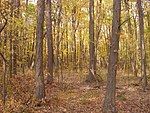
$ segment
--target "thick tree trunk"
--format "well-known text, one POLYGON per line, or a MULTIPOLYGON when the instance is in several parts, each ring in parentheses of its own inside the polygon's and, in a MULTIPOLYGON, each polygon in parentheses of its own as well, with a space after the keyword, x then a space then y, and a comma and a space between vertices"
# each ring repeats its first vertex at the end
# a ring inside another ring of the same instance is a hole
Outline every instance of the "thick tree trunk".
POLYGON ((37 21, 36 36, 36 60, 35 65, 36 65, 35 69, 36 77, 36 99, 41 99, 45 97, 45 90, 44 83, 43 68, 43 31, 44 17, 45 1, 46 0, 38 0, 37 5, 37 21))
POLYGON ((53 81, 53 46, 52 31, 52 26, 51 11, 51 0, 47 0, 46 12, 47 10, 46 20, 47 34, 47 40, 48 54, 48 75, 47 82, 51 84, 53 81))
POLYGON ((115 102, 116 86, 116 73, 117 69, 118 55, 119 44, 120 30, 120 21, 121 5, 121 0, 113 0, 113 13, 112 30, 112 35, 110 49, 109 62, 108 69, 107 82, 105 98, 103 106, 103 112, 106 113, 116 113, 115 102))

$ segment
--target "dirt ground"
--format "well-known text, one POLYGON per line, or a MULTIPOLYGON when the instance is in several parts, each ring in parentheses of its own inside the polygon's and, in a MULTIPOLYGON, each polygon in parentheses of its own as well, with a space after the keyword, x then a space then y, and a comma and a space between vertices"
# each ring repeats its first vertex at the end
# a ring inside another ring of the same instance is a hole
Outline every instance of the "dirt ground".
MULTIPOLYGON (((55 77, 55 82, 51 85, 47 84, 45 85, 46 91, 46 98, 41 101, 42 102, 37 102, 34 97, 35 87, 35 82, 34 75, 33 73, 29 71, 24 75, 20 74, 16 75, 11 79, 8 81, 7 92, 8 90, 6 103, 5 107, 2 102, 2 97, 1 95, 0 104, 0 113, 101 113, 104 98, 106 83, 106 72, 101 73, 103 80, 99 85, 95 84, 84 83, 87 72, 77 72, 79 73, 71 72, 63 72, 63 82, 58 82, 56 74, 55 77)), ((147 87, 149 87, 144 93, 141 86, 142 85, 138 83, 139 79, 129 75, 122 75, 121 76, 122 72, 119 72, 117 78, 117 83, 116 90, 117 88, 116 98, 116 106, 118 113, 150 113, 150 85, 147 87)), ((2 91, 2 84, 0 81, 0 88, 2 91)))

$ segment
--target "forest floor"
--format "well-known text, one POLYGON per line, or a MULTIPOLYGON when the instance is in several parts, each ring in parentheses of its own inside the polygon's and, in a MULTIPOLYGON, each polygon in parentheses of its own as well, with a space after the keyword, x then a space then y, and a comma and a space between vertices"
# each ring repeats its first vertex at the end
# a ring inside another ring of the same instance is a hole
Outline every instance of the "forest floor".
MULTIPOLYGON (((2 100, 2 95, 0 98, 0 113, 101 113, 104 98, 106 83, 106 70, 104 70, 100 75, 102 76, 103 80, 99 85, 99 87, 94 87, 98 85, 94 84, 85 83, 85 76, 87 72, 78 73, 72 72, 63 72, 63 79, 64 77, 63 83, 54 82, 52 85, 47 84, 45 85, 46 91, 46 98, 42 100, 40 104, 36 101, 34 97, 35 87, 35 79, 34 75, 31 71, 27 72, 26 73, 25 75, 21 74, 16 75, 11 79, 9 81, 7 88, 8 94, 5 106, 3 105, 2 100)), ((117 79, 116 106, 118 113, 150 113, 150 85, 148 86, 149 88, 144 93, 141 86, 141 84, 139 84, 139 78, 136 78, 130 75, 123 74, 123 72, 119 71, 118 74, 117 79)), ((2 84, 0 81, 0 90, 2 90, 2 84)), ((150 83, 150 78, 149 80, 149 85, 150 83)))

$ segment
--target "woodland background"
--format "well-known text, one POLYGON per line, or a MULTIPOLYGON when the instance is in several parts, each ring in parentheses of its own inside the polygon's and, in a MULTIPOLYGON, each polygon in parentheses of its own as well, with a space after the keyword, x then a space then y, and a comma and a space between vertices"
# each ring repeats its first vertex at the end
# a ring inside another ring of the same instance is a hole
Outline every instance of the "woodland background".
POLYGON ((149 84, 150 78, 149 70, 150 66, 150 4, 149 0, 100 0, 38 0, 37 3, 33 0, 0 0, 0 76, 0 89, 1 93, 0 100, 0 112, 13 113, 31 113, 35 112, 44 113, 98 113, 102 112, 109 113, 115 113, 116 111, 119 113, 150 113, 150 86, 149 84), (110 53, 112 49, 114 55, 110 53), (112 101, 107 100, 107 96, 112 101), (113 107, 108 106, 111 103, 113 107))

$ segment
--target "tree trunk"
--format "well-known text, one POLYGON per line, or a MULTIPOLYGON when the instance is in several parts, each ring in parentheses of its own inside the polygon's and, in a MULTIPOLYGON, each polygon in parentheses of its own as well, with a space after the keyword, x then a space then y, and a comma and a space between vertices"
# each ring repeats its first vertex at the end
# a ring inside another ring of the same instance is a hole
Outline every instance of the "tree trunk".
POLYGON ((90 58, 89 65, 89 74, 87 76, 86 81, 88 82, 92 82, 96 81, 96 77, 95 79, 96 73, 96 69, 95 62, 96 64, 95 59, 95 51, 94 36, 94 0, 90 0, 89 5, 89 14, 90 18, 89 25, 89 38, 90 42, 89 49, 90 58))
MULTIPOLYGON (((139 50, 138 52, 139 48, 139 41, 137 31, 137 27, 136 16, 134 17, 133 15, 134 28, 134 32, 136 40, 136 46, 135 59, 135 68, 137 73, 138 73, 139 59, 139 50)), ((134 15, 134 14, 135 13, 131 14, 134 15)))
POLYGON ((113 0, 113 13, 112 30, 112 37, 111 39, 109 60, 108 70, 107 81, 106 91, 105 98, 103 106, 103 113, 116 113, 115 102, 116 86, 116 73, 117 69, 118 55, 119 44, 120 30, 120 21, 121 5, 121 0, 113 0))
POLYGON ((66 25, 66 40, 67 46, 66 44, 67 52, 67 68, 69 65, 69 45, 68 32, 68 22, 66 25))
MULTIPOLYGON (((13 5, 11 5, 10 11, 11 9, 10 16, 11 18, 10 23, 10 27, 9 38, 10 36, 9 42, 10 40, 9 44, 10 48, 9 49, 9 70, 10 78, 12 78, 12 73, 13 69, 12 66, 13 68, 12 55, 12 51, 13 53, 12 48, 12 37, 13 39, 12 34, 12 25, 13 11, 13 5)), ((13 0, 10 1, 13 3, 13 0)))
MULTIPOLYGON (((98 54, 98 41, 100 36, 100 32, 101 32, 102 25, 104 18, 102 18, 102 20, 101 20, 101 17, 102 15, 101 15, 101 5, 102 5, 102 0, 99 1, 98 0, 96 5, 96 36, 95 37, 97 38, 95 39, 96 41, 95 41, 95 62, 96 62, 96 64, 95 65, 97 65, 97 54, 98 54), (101 21, 101 22, 100 21, 101 21)), ((96 67, 97 67, 97 66, 96 67)))
POLYGON ((139 19, 139 23, 140 37, 140 48, 141 62, 141 72, 142 80, 143 90, 145 91, 147 84, 146 68, 146 54, 145 47, 144 32, 144 27, 143 16, 143 12, 141 2, 141 0, 137 0, 137 4, 139 19))
POLYGON ((59 0, 58 4, 59 6, 58 18, 57 23, 57 33, 56 46, 56 70, 54 71, 58 72, 59 66, 59 55, 60 51, 59 53, 60 43, 60 31, 61 27, 60 29, 61 22, 61 18, 62 6, 62 2, 63 1, 59 0))
MULTIPOLYGON (((13 51, 13 74, 16 75, 17 73, 17 65, 18 53, 17 55, 18 51, 18 40, 19 38, 18 25, 14 32, 14 35, 13 39, 14 37, 13 44, 13 49, 12 47, 13 51)), ((20 4, 20 0, 13 0, 14 5, 13 3, 14 7, 15 8, 17 9, 15 10, 14 11, 14 18, 19 18, 20 4)), ((15 22, 14 24, 16 24, 15 22)))
POLYGON ((76 25, 75 27, 76 23, 76 17, 75 19, 76 11, 76 7, 74 6, 72 10, 72 29, 73 43, 73 71, 74 69, 77 73, 77 65, 76 58, 77 54, 76 56, 77 53, 76 52, 76 35, 75 37, 76 31, 76 25))
POLYGON ((133 73, 136 78, 137 76, 136 62, 135 56, 135 52, 133 48, 134 48, 134 43, 133 34, 131 21, 130 14, 130 9, 129 11, 130 7, 128 1, 126 1, 125 3, 125 7, 127 12, 128 19, 127 17, 128 21, 128 25, 129 39, 131 38, 131 40, 129 40, 129 48, 130 60, 129 64, 130 62, 129 66, 131 63, 133 73))
POLYGON ((37 21, 36 36, 36 60, 35 65, 36 65, 35 69, 36 77, 36 99, 41 99, 45 97, 45 90, 44 83, 43 68, 43 31, 44 17, 45 1, 46 0, 38 0, 37 3, 37 21))
POLYGON ((7 92, 6 79, 6 49, 7 39, 6 41, 7 37, 6 35, 8 35, 6 33, 8 32, 4 31, 4 44, 3 51, 4 49, 3 54, 3 58, 4 56, 3 63, 3 102, 5 105, 7 92))
POLYGON ((47 10, 46 20, 47 34, 47 40, 48 54, 48 75, 47 82, 51 84, 53 81, 53 44, 52 40, 53 42, 52 35, 52 26, 51 11, 51 0, 47 0, 46 12, 47 10))
POLYGON ((82 59, 83 61, 83 43, 82 30, 80 29, 79 33, 80 31, 80 40, 79 53, 79 68, 81 72, 83 69, 83 64, 81 63, 83 63, 82 59))

